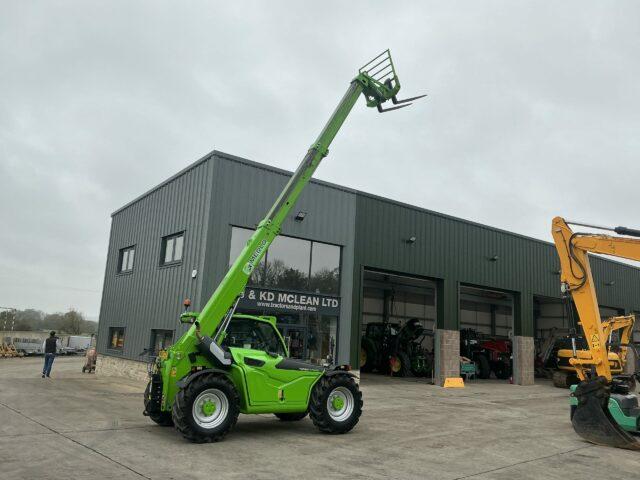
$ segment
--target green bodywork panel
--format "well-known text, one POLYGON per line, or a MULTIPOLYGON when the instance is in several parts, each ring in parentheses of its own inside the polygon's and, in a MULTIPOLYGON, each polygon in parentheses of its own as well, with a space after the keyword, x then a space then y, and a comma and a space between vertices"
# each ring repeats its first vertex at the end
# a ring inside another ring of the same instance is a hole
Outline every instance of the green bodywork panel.
MULTIPOLYGON (((614 398, 609 398, 608 407, 609 411, 616 422, 623 430, 632 433, 640 433, 638 426, 638 417, 628 416, 623 412, 618 403, 614 398)), ((570 405, 577 407, 578 403, 576 397, 572 396, 570 398, 570 405)), ((572 385, 569 390, 573 393, 578 385, 572 385)))
MULTIPOLYGON (((352 81, 335 110, 286 186, 228 271, 201 312, 187 312, 181 316, 181 321, 192 325, 173 346, 168 349, 166 358, 157 360, 156 368, 162 374, 162 411, 169 411, 179 388, 175 383, 202 368, 214 368, 203 355, 198 354, 196 328, 198 323, 201 335, 212 338, 219 345, 223 344, 225 332, 219 330, 235 307, 254 269, 258 265, 273 241, 280 232, 281 225, 289 215, 300 195, 310 180, 321 161, 328 153, 330 145, 360 96, 364 95, 367 106, 376 107, 381 111, 381 104, 389 100, 397 101, 395 96, 401 88, 390 54, 387 50, 363 67, 352 81)), ((232 379, 242 398, 242 413, 248 413, 305 411, 312 387, 322 375, 322 371, 279 370, 274 367, 282 358, 274 358, 264 351, 230 347, 234 362, 225 373, 232 379), (252 367, 244 363, 245 358, 257 359, 266 362, 263 367, 252 367)), ((270 322, 267 317, 259 317, 261 321, 270 322)), ((271 322, 275 330, 275 318, 271 322)))

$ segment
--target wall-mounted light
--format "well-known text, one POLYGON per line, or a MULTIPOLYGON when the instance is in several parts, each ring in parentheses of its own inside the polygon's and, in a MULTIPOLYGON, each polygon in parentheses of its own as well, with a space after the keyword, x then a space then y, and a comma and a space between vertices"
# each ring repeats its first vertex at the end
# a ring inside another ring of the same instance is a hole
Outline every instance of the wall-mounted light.
POLYGON ((415 243, 417 239, 415 235, 413 235, 411 236, 404 241, 408 244, 412 244, 415 243))
POLYGON ((605 286, 613 286, 615 285, 615 281, 609 281, 604 283, 605 286))
POLYGON ((497 255, 495 255, 491 257, 490 256, 489 261, 494 262, 495 262, 499 260, 499 256, 497 255))
POLYGON ((307 212, 301 211, 300 211, 295 215, 294 220, 298 222, 302 222, 305 218, 307 216, 307 212))
POLYGON ((551 271, 552 274, 557 275, 561 275, 561 270, 555 270, 551 271))

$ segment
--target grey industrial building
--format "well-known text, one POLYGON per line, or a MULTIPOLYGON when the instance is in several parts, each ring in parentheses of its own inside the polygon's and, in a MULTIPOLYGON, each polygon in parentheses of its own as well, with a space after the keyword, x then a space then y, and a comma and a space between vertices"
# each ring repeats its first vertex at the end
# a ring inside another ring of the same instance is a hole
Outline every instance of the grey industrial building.
MULTIPOLYGON (((275 315, 293 356, 320 363, 329 357, 339 362, 359 366, 360 338, 369 322, 418 320, 434 334, 435 382, 459 374, 459 330, 465 327, 498 337, 509 337, 513 340, 514 384, 533 384, 535 339, 544 338, 553 327, 567 327, 567 320, 559 296, 559 263, 552 244, 314 179, 304 191, 294 211, 253 276, 238 310, 245 312, 275 315)), ((214 151, 113 213, 98 332, 99 370, 116 370, 126 375, 141 376, 145 369, 139 354, 145 349, 157 350, 176 340, 185 329, 178 322, 184 298, 190 298, 195 311, 203 306, 250 234, 284 186, 292 173, 216 151, 214 151)), ((604 316, 640 311, 640 269, 595 256, 592 265, 604 316)))

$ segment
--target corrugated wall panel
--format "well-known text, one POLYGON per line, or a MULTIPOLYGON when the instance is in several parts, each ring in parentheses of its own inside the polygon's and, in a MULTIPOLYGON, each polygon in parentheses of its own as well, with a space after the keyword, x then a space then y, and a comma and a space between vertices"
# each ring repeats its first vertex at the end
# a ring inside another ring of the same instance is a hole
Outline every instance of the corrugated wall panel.
MULTIPOLYGON (((513 292, 524 296, 523 305, 528 304, 532 295, 559 297, 559 264, 554 246, 545 242, 466 221, 359 192, 356 201, 357 215, 354 274, 354 299, 352 336, 356 336, 360 330, 360 276, 363 268, 367 267, 450 281, 454 285, 463 283, 513 292), (414 244, 405 242, 413 233, 418 238, 414 244), (497 255, 498 261, 489 260, 497 255)), ((605 305, 630 311, 640 309, 640 296, 637 289, 640 284, 640 269, 599 257, 592 257, 592 267, 601 305, 605 305), (612 281, 616 284, 608 286, 604 284, 612 281)), ((533 334, 533 314, 527 311, 522 313, 521 324, 516 326, 517 334, 533 334)), ((358 344, 352 344, 352 362, 357 360, 358 344)))
MULTIPOLYGON (((124 356, 135 359, 140 351, 149 345, 151 328, 175 329, 178 335, 182 332, 177 321, 183 296, 192 298, 195 309, 201 308, 227 269, 232 224, 251 228, 260 221, 287 181, 291 173, 218 152, 213 152, 113 214, 99 327, 99 351, 105 354, 110 325, 127 327, 124 356), (161 237, 184 229, 186 233, 184 259, 180 266, 159 268, 161 237), (116 275, 118 249, 134 244, 136 248, 134 273, 127 275, 116 275), (190 278, 192 269, 198 269, 197 279, 190 278)), ((341 323, 338 337, 340 361, 348 361, 347 353, 351 347, 352 362, 358 358, 361 274, 363 266, 440 279, 451 288, 464 283, 520 293, 528 298, 532 295, 559 297, 558 259, 551 244, 314 180, 303 193, 295 210, 309 212, 302 223, 289 220, 281 228, 284 234, 343 246, 341 295, 342 301, 341 323), (412 234, 418 238, 414 244, 405 242, 412 234), (494 262, 489 260, 494 254, 500 258, 494 262)), ((601 304, 630 311, 640 311, 640 299, 637 292, 640 269, 594 256, 592 265, 601 304)), ((448 317, 456 317, 455 311, 448 307, 443 309, 448 317)), ((453 302, 458 295, 449 293, 446 298, 453 302)))
POLYGON ((204 265, 203 246, 207 234, 209 199, 211 192, 211 161, 205 158, 171 180, 113 214, 100 317, 98 347, 100 353, 118 355, 137 360, 140 352, 151 343, 151 328, 176 330, 178 336, 182 331, 177 320, 182 310, 181 299, 189 296, 197 303, 200 278, 204 265), (185 238, 182 261, 179 265, 160 267, 161 241, 162 237, 185 230, 185 238), (132 245, 136 245, 133 272, 129 274, 117 274, 117 263, 120 249, 132 245), (126 327, 124 347, 122 353, 107 348, 109 327, 126 327), (192 280, 191 273, 194 268, 201 273, 192 280))
MULTIPOLYGON (((216 151, 210 214, 210 233, 207 245, 207 263, 203 286, 203 299, 211 294, 226 272, 228 267, 232 225, 254 228, 261 221, 290 178, 291 173, 221 153, 216 151)), ((313 180, 302 194, 290 217, 282 226, 282 234, 334 244, 342 246, 341 315, 338 337, 338 353, 347 362, 351 341, 350 330, 353 260, 353 247, 355 235, 355 195, 352 191, 313 180), (308 213, 303 222, 297 222, 292 219, 298 211, 304 211, 308 213)))

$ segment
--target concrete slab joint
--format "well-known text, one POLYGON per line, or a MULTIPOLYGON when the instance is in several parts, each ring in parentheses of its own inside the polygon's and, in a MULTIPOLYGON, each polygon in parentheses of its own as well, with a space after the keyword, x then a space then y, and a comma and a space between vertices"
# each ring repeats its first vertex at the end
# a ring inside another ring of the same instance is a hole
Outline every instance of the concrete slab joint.
POLYGON ((443 386, 445 378, 450 377, 459 377, 460 373, 460 332, 456 330, 437 329, 435 339, 435 355, 434 382, 436 385, 443 386))

